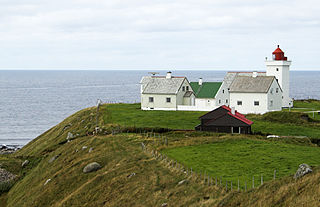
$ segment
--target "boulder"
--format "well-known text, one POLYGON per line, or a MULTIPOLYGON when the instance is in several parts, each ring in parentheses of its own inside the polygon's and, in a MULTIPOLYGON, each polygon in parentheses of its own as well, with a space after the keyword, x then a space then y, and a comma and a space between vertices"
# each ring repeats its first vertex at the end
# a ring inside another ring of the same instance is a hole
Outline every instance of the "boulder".
POLYGON ((307 174, 312 172, 312 170, 310 166, 306 164, 300 164, 299 167, 294 176, 294 180, 295 179, 302 177, 307 174))
POLYGON ((22 164, 21 166, 24 167, 28 165, 29 164, 29 160, 25 160, 22 164))
POLYGON ((7 182, 15 178, 17 176, 13 174, 8 171, 7 171, 4 169, 0 168, 0 183, 5 182, 7 182))
POLYGON ((96 162, 93 162, 89 164, 83 168, 83 173, 88 173, 96 171, 101 168, 101 165, 100 164, 96 162))
POLYGON ((66 139, 68 140, 74 138, 74 135, 70 132, 69 131, 66 139))

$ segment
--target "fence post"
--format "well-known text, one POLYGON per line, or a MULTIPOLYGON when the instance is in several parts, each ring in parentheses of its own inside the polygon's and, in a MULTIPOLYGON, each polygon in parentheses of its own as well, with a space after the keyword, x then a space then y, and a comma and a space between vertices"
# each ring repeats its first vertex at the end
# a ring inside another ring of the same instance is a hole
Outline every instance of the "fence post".
POLYGON ((263 185, 263 175, 261 175, 261 185, 263 185))
POLYGON ((240 183, 238 178, 238 192, 240 189, 240 183))
POLYGON ((228 190, 227 186, 228 188, 227 183, 227 179, 226 182, 226 191, 228 190))
POLYGON ((254 175, 253 177, 252 184, 252 188, 254 188, 254 175))
POLYGON ((273 178, 275 181, 276 177, 276 170, 274 170, 274 176, 273 178))

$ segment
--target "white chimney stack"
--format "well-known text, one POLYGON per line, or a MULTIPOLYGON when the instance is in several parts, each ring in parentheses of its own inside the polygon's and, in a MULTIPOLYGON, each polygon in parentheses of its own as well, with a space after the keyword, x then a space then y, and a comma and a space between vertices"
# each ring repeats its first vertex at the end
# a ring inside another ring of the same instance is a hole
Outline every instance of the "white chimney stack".
POLYGON ((201 77, 200 79, 199 77, 199 81, 198 84, 201 86, 203 82, 201 77))
POLYGON ((257 77, 257 71, 253 71, 252 73, 252 77, 255 77, 253 78, 257 77))
POLYGON ((169 79, 173 78, 172 77, 172 75, 170 71, 168 72, 167 73, 166 78, 169 79))
POLYGON ((231 112, 234 116, 235 114, 235 107, 231 107, 231 112))

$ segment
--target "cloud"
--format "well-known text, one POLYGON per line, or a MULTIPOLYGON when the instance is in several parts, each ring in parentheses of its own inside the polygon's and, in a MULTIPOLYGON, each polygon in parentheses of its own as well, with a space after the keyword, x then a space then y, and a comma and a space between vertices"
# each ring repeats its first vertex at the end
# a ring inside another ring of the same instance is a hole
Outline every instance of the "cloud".
MULTIPOLYGON (((2 47, 0 54, 4 58, 0 59, 0 68, 98 68, 141 69, 165 67, 188 68, 234 68, 263 67, 262 59, 279 43, 291 50, 292 56, 298 56, 300 49, 308 50, 308 59, 319 52, 314 47, 320 48, 316 40, 320 30, 320 3, 314 0, 294 1, 285 0, 280 3, 274 0, 263 1, 249 0, 178 0, 174 1, 164 0, 111 0, 107 1, 93 0, 74 0, 64 1, 32 0, 27 2, 20 0, 3 0, 0 10, 0 43, 2 47)), ((313 58, 307 67, 315 67, 320 64, 313 58)), ((306 67, 299 64, 300 68, 306 67)))

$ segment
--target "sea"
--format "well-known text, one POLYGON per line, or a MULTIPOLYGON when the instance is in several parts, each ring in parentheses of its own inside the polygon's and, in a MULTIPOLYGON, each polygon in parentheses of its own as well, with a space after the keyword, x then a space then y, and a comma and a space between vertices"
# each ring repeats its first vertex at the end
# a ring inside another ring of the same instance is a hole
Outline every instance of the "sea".
MULTIPOLYGON (((84 108, 96 105, 98 98, 103 102, 124 103, 135 103, 140 102, 140 87, 139 82, 144 75, 151 75, 147 72, 156 72, 161 75, 165 75, 166 71, 123 70, 96 71, 96 70, 63 71, 31 70, 0 70, 0 144, 16 146, 20 147, 26 144, 70 115, 84 108)), ((320 71, 290 71, 290 96, 296 99, 320 99, 320 71)), ((178 71, 172 71, 174 76, 186 76, 189 81, 197 81, 201 77, 206 81, 222 81, 227 71, 214 71, 180 70, 178 71)))

